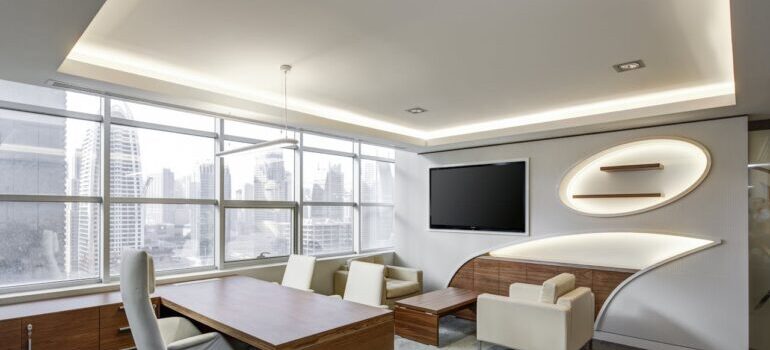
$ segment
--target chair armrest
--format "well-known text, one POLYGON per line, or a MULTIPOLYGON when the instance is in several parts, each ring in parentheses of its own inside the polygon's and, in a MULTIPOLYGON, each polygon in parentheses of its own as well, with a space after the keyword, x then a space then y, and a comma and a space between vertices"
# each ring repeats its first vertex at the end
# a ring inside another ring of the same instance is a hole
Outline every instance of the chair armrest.
POLYGON ((537 301, 516 300, 508 297, 487 294, 483 294, 478 297, 477 304, 477 338, 482 341, 486 341, 512 348, 527 349, 531 348, 542 349, 566 349, 568 333, 569 306, 542 303, 537 301))
POLYGON ((348 275, 348 271, 339 270, 334 272, 333 289, 334 294, 343 295, 345 291, 347 280, 348 275))
POLYGON ((419 282, 422 286, 422 270, 411 268, 395 266, 386 266, 386 271, 385 276, 389 278, 397 280, 419 282))
POLYGON ((579 347, 587 342, 593 337, 594 327, 595 299, 594 295, 589 288, 583 287, 579 287, 563 295, 557 300, 557 304, 565 306, 570 308, 570 315, 569 320, 570 324, 569 331, 570 347, 575 348, 579 347))
POLYGON ((529 284, 521 283, 514 283, 509 286, 509 297, 514 299, 521 300, 535 301, 539 301, 539 297, 541 290, 541 286, 529 284))
POLYGON ((167 350, 182 350, 205 349, 230 349, 229 345, 220 333, 213 332, 203 334, 179 340, 171 343, 167 345, 167 350))

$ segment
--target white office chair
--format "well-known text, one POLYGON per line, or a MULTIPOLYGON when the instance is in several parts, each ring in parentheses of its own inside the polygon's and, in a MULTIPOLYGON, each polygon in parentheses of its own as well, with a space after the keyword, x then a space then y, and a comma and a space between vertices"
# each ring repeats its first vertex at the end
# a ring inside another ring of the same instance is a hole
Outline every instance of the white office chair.
POLYGON ((138 350, 233 350, 222 335, 215 332, 202 334, 189 320, 179 317, 173 317, 156 319, 150 300, 150 293, 154 292, 155 284, 153 260, 145 251, 128 250, 122 254, 120 288, 124 307, 134 341, 138 350))
POLYGON ((293 288, 313 292, 310 288, 315 266, 316 258, 311 256, 294 255, 290 255, 282 280, 281 285, 293 288))
POLYGON ((590 341, 593 335, 594 309, 594 296, 589 288, 581 287, 575 288, 575 275, 563 273, 544 282, 542 286, 519 283, 510 284, 508 297, 488 294, 479 295, 477 302, 477 336, 480 350, 482 341, 522 350, 579 350, 590 341))
POLYGON ((385 265, 356 261, 352 261, 350 265, 343 299, 349 301, 376 307, 387 308, 383 303, 385 292, 385 281, 384 277, 385 269, 385 265))

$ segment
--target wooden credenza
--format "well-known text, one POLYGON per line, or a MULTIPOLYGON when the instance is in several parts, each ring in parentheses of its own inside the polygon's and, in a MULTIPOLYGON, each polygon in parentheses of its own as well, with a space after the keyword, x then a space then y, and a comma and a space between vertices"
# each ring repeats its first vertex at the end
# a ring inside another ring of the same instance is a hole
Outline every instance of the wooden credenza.
MULTIPOLYGON (((598 315, 601 308, 614 289, 637 271, 633 270, 602 267, 591 267, 552 263, 537 262, 486 256, 480 256, 466 262, 456 273, 451 280, 449 286, 477 291, 483 293, 502 295, 508 295, 510 283, 524 283, 540 285, 546 280, 561 273, 570 273, 576 275, 576 285, 590 288, 595 296, 595 315, 598 315)), ((460 316, 472 318, 471 314, 465 313, 460 316)))
MULTIPOLYGON (((113 292, 9 305, 0 307, 0 350, 64 350, 68 349, 91 350, 123 350, 134 349, 134 345, 126 317, 121 304, 119 292, 113 292)), ((160 300, 153 297, 152 302, 157 314, 160 309, 160 300)))

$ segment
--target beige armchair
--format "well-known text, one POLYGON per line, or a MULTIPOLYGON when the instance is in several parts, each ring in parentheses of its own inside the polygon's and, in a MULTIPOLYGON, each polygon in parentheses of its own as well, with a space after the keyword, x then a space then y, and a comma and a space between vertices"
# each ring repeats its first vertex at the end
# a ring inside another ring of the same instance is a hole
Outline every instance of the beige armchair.
POLYGON ((521 350, 579 350, 591 340, 593 335, 594 307, 594 296, 589 288, 581 287, 575 288, 575 275, 563 273, 544 282, 542 286, 518 283, 510 284, 509 297, 486 294, 478 296, 477 309, 477 337, 480 349, 482 341, 521 350))
MULTIPOLYGON (((422 292, 422 271, 410 268, 385 265, 385 290, 382 303, 384 305, 392 306, 395 301, 401 299, 421 294, 422 292)), ((384 263, 382 256, 378 255, 350 258, 346 265, 334 273, 334 294, 340 295, 344 295, 347 281, 349 267, 353 261, 359 261, 383 265, 384 263)))

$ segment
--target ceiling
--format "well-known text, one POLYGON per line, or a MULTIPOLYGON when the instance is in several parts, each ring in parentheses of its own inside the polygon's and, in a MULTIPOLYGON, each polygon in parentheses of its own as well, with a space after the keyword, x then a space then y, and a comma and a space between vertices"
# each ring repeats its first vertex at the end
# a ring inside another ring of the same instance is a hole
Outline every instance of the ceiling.
MULTIPOLYGON (((545 0, 528 2, 496 0, 364 1, 195 0, 108 0, 95 15, 96 0, 78 2, 71 0, 66 15, 26 6, 14 16, 0 14, 0 29, 23 27, 26 23, 19 19, 6 28, 5 17, 32 18, 58 15, 57 25, 45 25, 60 34, 57 51, 49 56, 61 59, 52 71, 48 62, 37 64, 37 75, 11 74, 0 59, 0 77, 40 84, 42 76, 80 86, 190 105, 274 123, 283 103, 279 65, 287 63, 295 66, 289 77, 290 124, 309 129, 360 136, 420 150, 428 150, 603 129, 747 113, 768 113, 770 103, 746 87, 767 86, 768 69, 761 62, 770 58, 761 37, 768 6, 763 0, 615 0, 545 0), (647 68, 618 74, 611 65, 642 58, 647 68), (415 116, 404 110, 418 105, 429 111, 415 116)), ((36 46, 30 38, 1 31, 0 38, 15 36, 14 45, 36 46)), ((31 67, 29 63, 16 62, 18 66, 31 67)), ((32 3, 49 3, 42 0, 28 0, 32 3)))

